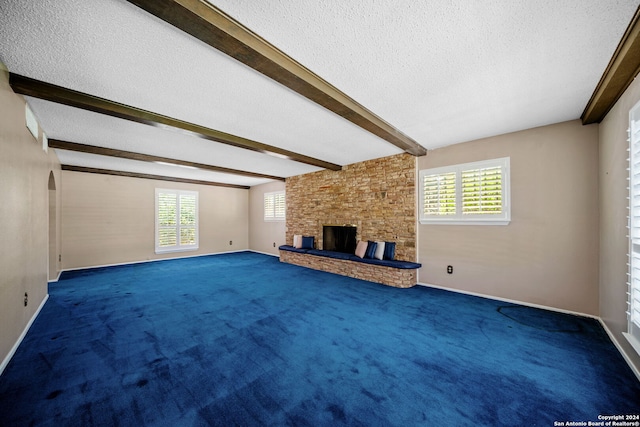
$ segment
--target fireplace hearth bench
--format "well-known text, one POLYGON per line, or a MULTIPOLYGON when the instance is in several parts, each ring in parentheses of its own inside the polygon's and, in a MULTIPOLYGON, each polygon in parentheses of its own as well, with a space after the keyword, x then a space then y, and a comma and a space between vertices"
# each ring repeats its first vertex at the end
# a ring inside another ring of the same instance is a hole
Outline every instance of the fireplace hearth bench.
POLYGON ((287 245, 279 246, 280 254, 280 261, 314 269, 370 281, 396 287, 405 288, 414 286, 417 281, 417 269, 421 267, 420 263, 396 260, 382 260, 371 258, 360 258, 353 254, 315 249, 302 249, 287 245))

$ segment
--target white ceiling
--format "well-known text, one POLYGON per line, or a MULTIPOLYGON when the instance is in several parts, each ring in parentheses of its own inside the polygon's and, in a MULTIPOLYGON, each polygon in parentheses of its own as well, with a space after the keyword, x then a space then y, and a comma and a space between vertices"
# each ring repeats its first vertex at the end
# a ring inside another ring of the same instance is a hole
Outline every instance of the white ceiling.
MULTIPOLYGON (((215 5, 426 148, 431 148, 579 118, 638 5, 638 0, 483 0, 394 1, 366 0, 356 1, 214 0, 215 5)), ((395 154, 401 150, 123 0, 1 0, 0 5, 0 60, 15 73, 342 165, 395 154)), ((28 97, 28 101, 49 138, 161 156, 284 177, 315 171, 319 168, 182 134, 28 97)), ((270 180, 226 174, 57 150, 62 164, 194 178, 250 186, 270 180)))

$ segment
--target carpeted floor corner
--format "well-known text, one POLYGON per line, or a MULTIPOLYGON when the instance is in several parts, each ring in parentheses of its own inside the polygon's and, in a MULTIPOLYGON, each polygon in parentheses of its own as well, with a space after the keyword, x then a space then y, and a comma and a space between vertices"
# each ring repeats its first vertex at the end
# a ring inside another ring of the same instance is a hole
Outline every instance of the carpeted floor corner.
POLYGON ((59 282, 50 285, 50 298, 0 379, 0 426, 250 426, 254 425, 295 426, 385 426, 468 425, 553 426, 555 421, 597 421, 598 415, 640 414, 640 384, 596 320, 557 313, 423 287, 399 289, 280 263, 275 257, 248 252, 67 272, 59 282))

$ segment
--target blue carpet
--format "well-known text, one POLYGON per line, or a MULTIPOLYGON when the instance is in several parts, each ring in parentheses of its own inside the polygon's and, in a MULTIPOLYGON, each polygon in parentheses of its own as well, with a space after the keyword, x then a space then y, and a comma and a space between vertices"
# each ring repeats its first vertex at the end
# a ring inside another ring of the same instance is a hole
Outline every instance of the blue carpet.
POLYGON ((424 287, 399 289, 280 263, 277 258, 246 252, 63 273, 60 282, 50 284, 50 298, 0 379, 0 426, 142 426, 146 425, 199 426, 213 425, 380 426, 472 425, 551 426, 556 422, 597 420, 599 415, 640 413, 640 384, 597 321, 424 287))

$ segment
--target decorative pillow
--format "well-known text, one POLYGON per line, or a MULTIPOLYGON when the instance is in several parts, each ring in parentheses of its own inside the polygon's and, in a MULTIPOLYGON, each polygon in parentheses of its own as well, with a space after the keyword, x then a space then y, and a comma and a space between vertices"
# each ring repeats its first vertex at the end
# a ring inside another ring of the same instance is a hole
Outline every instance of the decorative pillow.
POLYGON ((301 248, 304 249, 313 249, 314 247, 314 237, 312 236, 304 236, 301 238, 302 242, 301 248))
POLYGON ((385 242, 381 242, 380 241, 376 242, 376 249, 373 257, 379 260, 383 260, 383 257, 385 249, 385 242))
POLYGON ((356 256, 360 258, 364 258, 365 255, 367 250, 368 244, 366 241, 359 241, 356 248, 355 253, 356 256))
POLYGON ((377 245, 376 242, 372 241, 368 241, 367 249, 365 254, 365 258, 374 258, 374 256, 376 249, 377 245))
POLYGON ((296 248, 300 249, 302 246, 302 235, 294 235, 293 240, 293 246, 296 248))
POLYGON ((383 259, 390 260, 394 260, 395 256, 395 252, 396 244, 395 242, 385 242, 384 252, 383 257, 383 259))

